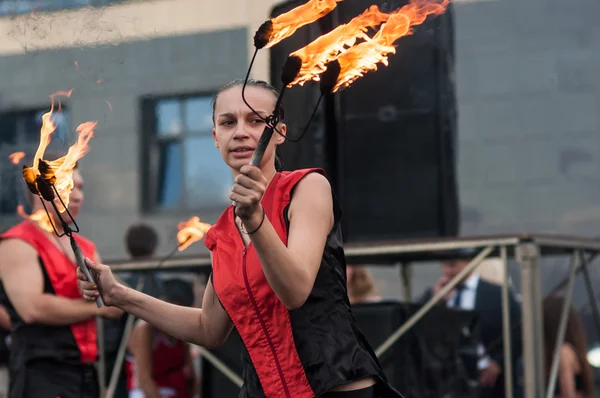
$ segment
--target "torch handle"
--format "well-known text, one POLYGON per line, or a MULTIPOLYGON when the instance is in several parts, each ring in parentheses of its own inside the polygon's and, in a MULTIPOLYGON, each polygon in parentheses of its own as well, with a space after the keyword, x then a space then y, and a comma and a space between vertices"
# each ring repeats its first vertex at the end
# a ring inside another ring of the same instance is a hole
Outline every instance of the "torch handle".
POLYGON ((270 126, 266 126, 260 138, 251 160, 250 164, 255 167, 259 167, 265 152, 267 148, 273 134, 274 128, 270 126))
MULTIPOLYGON (((85 275, 89 282, 96 284, 95 279, 89 269, 85 263, 84 256, 79 246, 71 234, 70 239, 71 246, 75 255, 77 263, 85 275)), ((96 298, 96 303, 98 308, 102 308, 104 306, 104 302, 101 296, 102 293, 100 291, 100 296, 96 298)))
MULTIPOLYGON (((251 159, 250 165, 255 167, 259 167, 265 152, 267 148, 274 131, 274 128, 270 126, 266 126, 263 131, 256 148, 251 159)), ((232 204, 234 207, 238 205, 234 200, 232 204)))

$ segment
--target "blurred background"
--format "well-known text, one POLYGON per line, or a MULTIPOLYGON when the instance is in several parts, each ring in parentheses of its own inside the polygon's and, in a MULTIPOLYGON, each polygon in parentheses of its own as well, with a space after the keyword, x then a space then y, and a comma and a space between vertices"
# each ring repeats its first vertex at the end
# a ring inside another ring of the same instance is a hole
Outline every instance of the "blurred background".
MULTIPOLYGON (((344 210, 344 234, 348 245, 440 237, 512 234, 527 232, 596 237, 600 230, 600 26, 598 0, 454 0, 443 15, 430 18, 411 35, 399 40, 389 65, 366 75, 345 91, 322 100, 306 136, 300 142, 283 144, 283 168, 324 167, 344 210)), ((0 0, 0 227, 5 229, 20 221, 16 206, 24 204, 20 165, 12 165, 8 155, 21 150, 31 155, 38 145, 42 114, 50 108, 49 95, 60 90, 73 90, 71 97, 63 99, 51 148, 66 150, 75 140, 75 127, 86 121, 99 121, 89 152, 80 163, 85 183, 85 204, 78 222, 84 235, 95 242, 103 259, 117 263, 128 259, 124 236, 129 225, 142 222, 152 226, 160 236, 156 256, 170 252, 176 244, 177 223, 195 215, 212 225, 227 205, 232 179, 212 141, 212 96, 221 85, 245 76, 254 50, 253 34, 264 21, 304 2, 261 0, 0 0)), ((272 48, 259 51, 250 75, 280 87, 279 74, 287 55, 375 4, 388 11, 401 6, 405 1, 344 0, 335 12, 272 48)), ((285 93, 292 135, 301 133, 319 98, 318 86, 309 83, 285 93)), ((367 264, 381 297, 389 300, 406 298, 400 275, 400 264, 367 264)), ((440 277, 439 261, 414 263, 410 270, 411 300, 417 298, 440 277)), ((593 326, 587 294, 578 277, 573 302, 584 318, 591 346, 600 343, 600 337, 593 326)), ((547 258, 542 263, 543 288, 546 292, 568 273, 565 258, 547 258)), ((187 248, 186 256, 205 256, 209 253, 202 242, 187 248)), ((508 262, 516 292, 520 291, 518 265, 508 262)), ((597 286, 600 272, 592 266, 590 272, 597 286)))

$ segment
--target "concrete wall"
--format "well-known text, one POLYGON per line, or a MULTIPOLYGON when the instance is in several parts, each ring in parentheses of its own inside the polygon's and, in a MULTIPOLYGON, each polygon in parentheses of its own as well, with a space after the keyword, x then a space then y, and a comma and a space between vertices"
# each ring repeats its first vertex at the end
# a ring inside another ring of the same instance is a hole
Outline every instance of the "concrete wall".
MULTIPOLYGON (((562 1, 554 0, 514 0, 466 1, 456 0, 455 5, 456 71, 459 108, 459 155, 458 159, 459 187, 462 214, 461 233, 467 235, 526 232, 543 232, 589 236, 600 236, 600 78, 600 23, 597 18, 600 2, 593 0, 562 1)), ((547 289, 567 274, 568 266, 564 259, 544 261, 544 285, 547 289)), ((414 291, 417 295, 440 275, 437 265, 424 266, 414 268, 414 291)), ((375 273, 385 294, 397 294, 397 284, 390 282, 399 271, 376 268, 375 273)), ((576 290, 576 304, 583 302, 586 293, 580 286, 576 290)), ((517 266, 512 264, 513 279, 519 281, 517 266)), ((600 279, 597 267, 591 270, 596 279, 600 279)))
MULTIPOLYGON (((103 258, 124 258, 123 233, 132 222, 143 220, 156 226, 161 235, 160 253, 170 252, 173 248, 177 223, 194 215, 189 213, 172 213, 165 215, 145 215, 140 213, 141 175, 139 156, 141 142, 140 97, 144 95, 167 95, 214 91, 231 80, 243 77, 247 71, 252 33, 265 19, 272 2, 251 0, 246 1, 234 0, 216 2, 207 0, 168 0, 164 1, 132 2, 99 9, 88 8, 49 13, 36 13, 0 19, 0 71, 4 72, 0 84, 0 111, 50 107, 48 95, 56 91, 74 89, 71 98, 62 102, 70 108, 72 130, 81 122, 92 120, 99 122, 95 136, 90 143, 91 150, 82 161, 82 170, 86 185, 86 201, 79 222, 83 234, 96 242, 103 258)), ((268 75, 266 52, 262 52, 253 69, 253 77, 264 78, 268 75)), ((219 214, 198 214, 205 222, 214 223, 219 214)), ((206 251, 202 243, 191 247, 186 253, 206 251)), ((15 222, 19 219, 15 216, 1 219, 3 226, 15 222)), ((0 148, 1 154, 22 148, 0 148)))
MULTIPOLYGON (((600 229, 600 140, 598 136, 600 128, 600 24, 597 18, 600 2, 593 0, 517 0, 455 1, 456 71, 459 105, 459 176, 463 234, 535 231, 596 235, 600 229)), ((97 241, 104 257, 122 257, 122 232, 129 222, 139 219, 138 119, 140 95, 211 90, 246 71, 254 31, 267 17, 274 0, 165 0, 134 2, 96 10, 88 9, 0 19, 0 70, 10 73, 0 80, 0 109, 45 105, 48 94, 59 89, 76 89, 70 103, 75 124, 89 119, 101 122, 84 170, 87 181, 87 202, 81 222, 84 233, 97 241), (112 104, 113 112, 108 111, 105 100, 112 104), (77 72, 73 65, 76 60, 80 66, 77 72)), ((375 271, 385 295, 402 296, 394 269, 375 271)), ((436 266, 414 269, 415 295, 439 274, 436 266)), ((190 214, 145 218, 160 227, 165 241, 178 221, 190 214)), ((268 77, 268 52, 262 51, 256 63, 254 77, 268 77)), ((552 274, 560 276, 563 266, 551 263, 552 274)), ((203 250, 203 245, 195 245, 190 251, 203 250)), ((166 242, 161 248, 164 253, 170 249, 166 242)))

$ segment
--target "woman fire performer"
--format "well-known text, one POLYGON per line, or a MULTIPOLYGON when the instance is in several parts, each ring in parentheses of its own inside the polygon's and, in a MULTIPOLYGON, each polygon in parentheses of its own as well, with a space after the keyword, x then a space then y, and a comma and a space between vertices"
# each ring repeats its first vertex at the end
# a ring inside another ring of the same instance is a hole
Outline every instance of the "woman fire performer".
MULTIPOLYGON (((249 80, 245 90, 245 98, 256 114, 242 99, 243 81, 234 81, 218 91, 213 103, 214 144, 231 170, 235 180, 230 196, 237 206, 229 206, 205 236, 205 244, 211 250, 212 272, 203 299, 202 309, 179 307, 145 295, 118 283, 107 266, 85 260, 97 274, 97 280, 107 305, 116 306, 141 318, 172 336, 206 347, 216 347, 226 340, 234 325, 244 342, 243 362, 243 385, 239 397, 338 397, 373 398, 402 396, 389 386, 378 360, 353 318, 346 289, 345 263, 340 224, 341 210, 321 169, 305 169, 288 172, 276 171, 276 147, 284 142, 286 130, 283 107, 279 111, 278 133, 272 137, 259 168, 248 165, 265 126, 265 119, 276 103, 279 92, 265 82, 249 80)), ((94 301, 100 292, 79 270, 80 285, 85 299, 94 301)))

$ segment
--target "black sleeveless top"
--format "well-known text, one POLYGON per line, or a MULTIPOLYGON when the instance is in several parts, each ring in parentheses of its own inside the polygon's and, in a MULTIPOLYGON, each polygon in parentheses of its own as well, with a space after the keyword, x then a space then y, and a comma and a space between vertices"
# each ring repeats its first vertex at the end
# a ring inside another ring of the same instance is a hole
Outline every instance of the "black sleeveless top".
MULTIPOLYGON (((320 267, 312 291, 303 306, 289 312, 294 342, 311 388, 318 398, 336 386, 369 377, 375 377, 378 382, 378 393, 382 397, 403 397, 400 393, 394 390, 388 383, 376 355, 360 330, 353 316, 347 293, 346 280, 346 267, 340 221, 341 217, 341 209, 334 196, 334 210, 335 224, 327 239, 320 267)), ((256 398, 265 397, 259 379, 245 346, 242 351, 243 378, 245 382, 240 393, 239 397, 256 398)), ((284 218, 286 227, 289 232, 288 205, 284 210, 284 218)))

